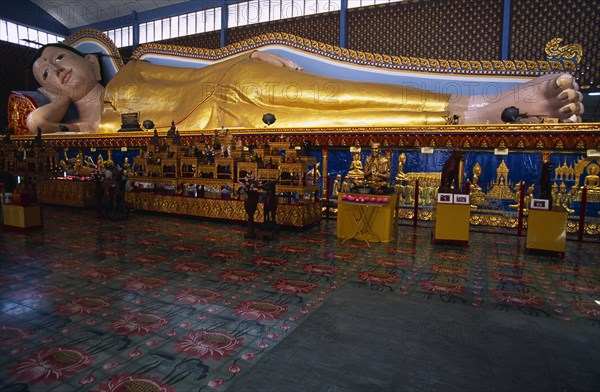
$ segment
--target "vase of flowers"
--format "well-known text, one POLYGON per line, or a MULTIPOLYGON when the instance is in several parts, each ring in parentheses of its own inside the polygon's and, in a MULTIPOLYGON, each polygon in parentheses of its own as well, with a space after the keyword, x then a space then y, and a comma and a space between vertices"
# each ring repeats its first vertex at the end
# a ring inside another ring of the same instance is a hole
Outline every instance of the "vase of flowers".
POLYGON ((251 172, 238 182, 238 193, 247 195, 244 201, 244 208, 248 218, 248 228, 244 238, 256 238, 256 234, 254 230, 254 215, 257 209, 259 200, 259 193, 263 184, 262 180, 251 172))

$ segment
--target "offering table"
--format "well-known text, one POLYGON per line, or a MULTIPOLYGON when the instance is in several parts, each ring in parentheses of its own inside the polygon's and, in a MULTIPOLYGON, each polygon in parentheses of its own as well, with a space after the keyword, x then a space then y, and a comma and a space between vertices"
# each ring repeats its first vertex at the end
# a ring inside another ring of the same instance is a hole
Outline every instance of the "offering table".
POLYGON ((371 242, 391 242, 394 238, 394 231, 395 213, 397 201, 397 194, 383 195, 378 195, 350 194, 340 193, 338 196, 337 237, 343 239, 342 244, 351 239, 356 239, 365 241, 369 247, 371 242), (355 201, 357 199, 369 197, 369 201, 355 201), (380 199, 380 200, 370 201, 371 198, 380 199))

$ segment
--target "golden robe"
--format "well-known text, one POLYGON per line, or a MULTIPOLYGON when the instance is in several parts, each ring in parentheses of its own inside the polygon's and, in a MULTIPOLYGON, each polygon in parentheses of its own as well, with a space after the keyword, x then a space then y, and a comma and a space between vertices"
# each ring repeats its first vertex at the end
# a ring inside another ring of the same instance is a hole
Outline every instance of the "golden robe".
POLYGON ((365 127, 381 127, 426 124, 445 124, 449 95, 431 92, 403 86, 342 80, 272 65, 244 54, 226 61, 201 68, 183 68, 152 64, 144 60, 131 61, 115 75, 106 87, 100 132, 113 132, 121 127, 121 114, 139 112, 141 120, 151 119, 159 129, 170 127, 173 120, 179 130, 194 130, 241 127, 246 128, 265 128, 262 118, 265 113, 275 114, 276 121, 273 127, 280 128, 365 127))

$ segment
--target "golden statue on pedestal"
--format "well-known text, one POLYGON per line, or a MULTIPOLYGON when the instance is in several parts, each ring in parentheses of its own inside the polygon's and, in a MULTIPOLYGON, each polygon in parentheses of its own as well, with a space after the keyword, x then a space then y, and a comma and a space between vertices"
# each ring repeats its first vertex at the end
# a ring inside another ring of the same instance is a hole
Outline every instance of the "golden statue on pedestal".
POLYGON ((590 202, 600 202, 600 178, 598 174, 600 170, 600 168, 597 164, 593 163, 587 166, 586 170, 587 174, 584 180, 583 187, 585 187, 587 191, 587 200, 590 202))
POLYGON ((590 164, 586 169, 587 174, 584 180, 584 185, 588 190, 600 190, 600 178, 598 174, 600 170, 599 166, 595 164, 590 164))
POLYGON ((478 206, 484 206, 489 205, 485 199, 485 195, 482 190, 482 189, 478 184, 479 176, 481 175, 482 169, 479 163, 477 161, 472 169, 473 173, 473 180, 470 186, 470 196, 471 204, 478 206))
POLYGON ((353 152, 353 161, 351 162, 349 171, 347 176, 355 182, 361 184, 364 179, 363 165, 360 159, 360 152, 353 152))
POLYGON ((398 170, 397 174, 395 179, 397 183, 404 181, 407 177, 403 170, 404 163, 405 163, 407 158, 405 153, 401 153, 399 157, 398 170))
POLYGON ((556 199, 553 204, 555 206, 561 206, 569 213, 575 212, 570 207, 573 201, 573 192, 577 192, 573 188, 569 191, 567 191, 567 185, 563 182, 562 182, 558 188, 560 189, 556 195, 556 199))
POLYGON ((339 175, 338 173, 333 183, 332 190, 332 197, 337 198, 339 193, 341 190, 342 182, 340 173, 339 175))
POLYGON ((367 158, 365 164, 365 182, 369 185, 377 187, 385 186, 389 185, 390 179, 390 163, 387 157, 380 155, 380 143, 372 143, 372 155, 367 158))
POLYGON ((508 181, 508 176, 509 170, 504 160, 503 159, 497 170, 497 177, 495 182, 491 190, 487 195, 488 198, 501 199, 514 199, 514 195, 509 186, 508 181))
POLYGON ((343 182, 342 183, 341 188, 341 192, 344 193, 348 193, 350 190, 351 184, 351 180, 348 176, 346 177, 345 177, 343 182))

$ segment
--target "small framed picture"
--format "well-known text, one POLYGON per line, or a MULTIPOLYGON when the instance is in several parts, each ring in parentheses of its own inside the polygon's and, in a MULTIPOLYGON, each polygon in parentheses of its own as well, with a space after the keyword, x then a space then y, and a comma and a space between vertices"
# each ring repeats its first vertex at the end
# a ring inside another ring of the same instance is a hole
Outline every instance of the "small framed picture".
POLYGON ((453 194, 449 193, 438 193, 437 200, 438 203, 441 204, 452 204, 453 202, 453 194))
POLYGON ((453 203, 456 204, 470 204, 470 196, 466 194, 454 194, 453 197, 453 203))
POLYGON ((545 199, 532 199, 530 203, 530 208, 533 209, 544 210, 548 210, 549 208, 549 200, 545 199))

